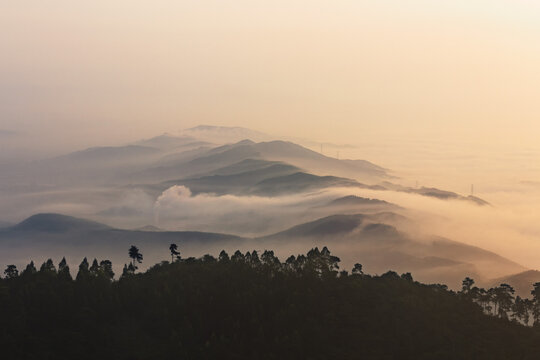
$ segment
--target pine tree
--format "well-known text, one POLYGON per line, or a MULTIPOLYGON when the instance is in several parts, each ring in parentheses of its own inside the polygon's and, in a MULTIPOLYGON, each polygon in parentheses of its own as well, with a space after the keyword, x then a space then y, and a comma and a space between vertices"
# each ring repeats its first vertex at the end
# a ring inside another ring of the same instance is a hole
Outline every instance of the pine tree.
POLYGON ((77 275, 76 278, 77 281, 85 280, 89 279, 90 275, 89 266, 87 258, 85 257, 79 266, 79 270, 77 275))
POLYGON ((22 274, 23 275, 27 276, 30 275, 37 273, 37 270, 35 266, 33 261, 31 261, 26 267, 22 274))
POLYGON ((69 267, 65 258, 66 257, 63 257, 58 266, 58 274, 59 278, 67 280, 72 280, 69 267))
POLYGON ((43 263, 40 269, 40 272, 55 273, 56 273, 56 269, 52 260, 53 259, 49 259, 43 263))
POLYGON ((94 277, 98 277, 100 272, 100 268, 97 259, 94 258, 92 264, 89 269, 90 275, 94 277))

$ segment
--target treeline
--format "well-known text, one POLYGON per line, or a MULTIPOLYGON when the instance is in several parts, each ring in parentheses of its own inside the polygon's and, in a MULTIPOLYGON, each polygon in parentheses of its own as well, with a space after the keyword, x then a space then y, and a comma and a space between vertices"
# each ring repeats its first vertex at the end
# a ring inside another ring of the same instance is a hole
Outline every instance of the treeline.
POLYGON ((540 326, 526 327, 519 323, 529 323, 520 307, 524 302, 532 321, 539 325, 536 290, 532 300, 516 299, 507 284, 487 291, 474 287, 473 279, 465 278, 461 292, 451 292, 443 285, 426 285, 415 282, 409 273, 400 275, 391 271, 379 276, 364 275, 361 264, 356 264, 350 272, 339 269, 339 260, 327 248, 313 249, 304 255, 292 256, 282 263, 271 251, 228 254, 223 250, 217 258, 210 256, 182 259, 175 244, 170 246, 171 262, 161 262, 143 273, 137 273, 137 266, 144 258, 136 246, 129 249, 130 263, 125 266, 119 280, 114 280, 111 261, 82 260, 74 280, 64 258, 57 266, 49 259, 38 270, 32 262, 20 273, 15 266, 8 266, 0 283, 0 343, 3 359, 332 359, 537 359, 540 348, 540 326))
POLYGON ((496 287, 488 289, 488 290, 474 286, 474 280, 468 277, 462 281, 462 290, 458 293, 463 297, 480 305, 484 312, 489 315, 496 316, 500 318, 513 320, 527 326, 532 325, 540 327, 540 282, 534 284, 531 292, 532 298, 530 299, 518 296, 514 297, 515 291, 510 285, 503 283, 496 287))

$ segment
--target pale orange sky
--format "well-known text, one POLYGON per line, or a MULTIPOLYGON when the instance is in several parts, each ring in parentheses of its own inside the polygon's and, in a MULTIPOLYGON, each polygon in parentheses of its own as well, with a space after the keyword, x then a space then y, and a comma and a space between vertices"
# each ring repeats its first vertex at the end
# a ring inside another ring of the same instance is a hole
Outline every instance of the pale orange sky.
POLYGON ((116 143, 201 124, 246 126, 275 134, 309 137, 317 140, 352 143, 381 140, 429 138, 436 141, 535 146, 540 130, 540 4, 536 1, 514 0, 438 0, 324 1, 311 0, 153 1, 132 0, 102 1, 0 1, 0 47, 0 128, 27 134, 17 141, 47 148, 79 148, 92 145, 116 143))

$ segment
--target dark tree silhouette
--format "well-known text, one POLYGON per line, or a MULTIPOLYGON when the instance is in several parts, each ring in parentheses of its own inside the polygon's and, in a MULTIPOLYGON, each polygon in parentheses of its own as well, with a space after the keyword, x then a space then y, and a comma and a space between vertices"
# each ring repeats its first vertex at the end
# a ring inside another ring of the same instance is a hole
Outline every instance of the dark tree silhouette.
POLYGON ((496 309, 495 311, 497 316, 501 318, 507 318, 509 313, 512 308, 514 298, 513 295, 515 291, 510 285, 506 284, 501 284, 500 286, 494 289, 494 300, 496 305, 496 309))
POLYGON ((243 262, 245 259, 243 254, 238 250, 236 250, 236 251, 231 258, 232 261, 235 262, 243 262))
POLYGON ((98 277, 99 276, 100 268, 98 262, 96 258, 95 257, 89 270, 90 274, 94 277, 98 277))
POLYGON ((471 290, 474 284, 474 280, 472 278, 468 277, 466 277, 462 282, 462 288, 461 293, 466 294, 468 294, 471 290))
POLYGON ((466 297, 440 284, 425 285, 413 280, 411 275, 390 271, 380 276, 360 275, 361 267, 352 275, 336 271, 338 260, 325 248, 311 250, 308 255, 291 256, 282 264, 269 250, 262 253, 260 262, 256 251, 243 255, 238 251, 230 262, 225 252, 220 253, 219 261, 210 255, 173 262, 164 261, 133 277, 134 264, 130 262, 119 281, 113 281, 112 263, 106 259, 90 267, 86 258, 82 261, 76 281, 61 279, 60 275, 68 268, 64 258, 58 265, 58 276, 51 276, 54 265, 45 263, 44 269, 36 274, 33 263, 18 277, 0 280, 0 345, 3 359, 134 359, 206 359, 228 357, 240 360, 256 358, 259 353, 266 359, 467 359, 484 360, 536 359, 540 350, 540 329, 523 326, 539 301, 540 283, 535 285, 533 301, 519 297, 513 301, 513 289, 505 284, 487 291, 472 286, 466 297), (497 318, 487 315, 493 304, 497 318), (135 339, 138 346, 134 351, 132 344, 135 339), (513 319, 509 322, 503 312, 513 319))
MULTIPOLYGON (((253 250, 250 256, 249 257, 249 262, 250 264, 255 266, 260 264, 261 263, 260 259, 256 250, 253 250)), ((246 259, 248 259, 249 252, 247 252, 246 255, 246 259)))
POLYGON ((113 280, 115 275, 112 268, 112 262, 109 260, 102 260, 99 265, 100 273, 100 275, 104 277, 109 280, 113 280))
POLYGON ((52 260, 53 259, 49 259, 43 263, 40 269, 40 272, 56 273, 56 269, 52 260))
POLYGON ((228 262, 230 259, 228 253, 224 250, 222 250, 219 255, 218 260, 221 262, 228 262))
POLYGON ((4 272, 6 278, 9 279, 14 278, 18 276, 18 271, 16 266, 14 265, 8 265, 4 272))
POLYGON ((89 264, 87 258, 85 257, 79 266, 79 270, 77 274, 76 279, 77 281, 86 280, 90 277, 89 264))
POLYGON ((137 269, 136 262, 138 263, 142 263, 143 257, 142 252, 141 254, 139 250, 136 246, 132 245, 129 250, 128 252, 129 256, 132 260, 131 265, 132 263, 132 267, 136 270, 137 269))
POLYGON ((37 270, 35 266, 33 261, 31 261, 26 267, 22 274, 23 275, 29 275, 37 273, 37 270))
POLYGON ((58 276, 61 278, 68 280, 72 280, 69 267, 65 258, 66 257, 63 257, 58 266, 58 276))
POLYGON ((523 299, 519 296, 516 296, 514 303, 511 310, 512 312, 512 317, 516 320, 524 324, 524 325, 528 325, 529 323, 530 316, 529 315, 529 311, 530 303, 528 299, 523 299))
POLYGON ((404 272, 401 276, 401 278, 407 281, 412 282, 414 281, 411 273, 409 272, 405 273, 404 272))
POLYGON ((261 256, 262 263, 268 266, 273 268, 278 266, 280 263, 279 259, 274 255, 274 251, 266 250, 265 250, 261 256))
POLYGON ((202 261, 205 262, 215 262, 217 261, 216 258, 211 255, 207 254, 206 254, 202 257, 202 261))
POLYGON ((296 259, 294 255, 292 255, 288 257, 285 262, 285 268, 292 271, 292 270, 296 270, 296 259))
POLYGON ((361 264, 360 263, 356 263, 353 268, 352 270, 352 274, 362 275, 363 273, 363 268, 361 264))
POLYGON ((178 249, 178 247, 175 243, 171 243, 173 244, 170 244, 169 248, 171 255, 171 262, 174 262, 174 259, 180 259, 180 252, 176 249, 178 249))
POLYGON ((131 275, 128 268, 127 264, 124 264, 124 266, 122 272, 121 278, 124 278, 130 275, 131 275))
POLYGON ((540 282, 538 282, 533 285, 533 290, 531 291, 531 295, 533 295, 533 303, 532 310, 535 327, 540 325, 540 282))

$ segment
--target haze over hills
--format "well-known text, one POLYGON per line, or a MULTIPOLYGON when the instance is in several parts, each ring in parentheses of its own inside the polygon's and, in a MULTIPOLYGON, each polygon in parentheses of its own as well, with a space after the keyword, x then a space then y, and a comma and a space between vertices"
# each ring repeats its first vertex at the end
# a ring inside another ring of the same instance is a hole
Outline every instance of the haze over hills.
POLYGON ((481 284, 487 284, 495 274, 507 274, 524 270, 524 267, 495 253, 476 247, 442 238, 414 238, 399 229, 400 225, 409 220, 392 213, 383 212, 374 214, 334 215, 296 226, 281 232, 260 238, 278 249, 280 244, 298 244, 305 243, 315 246, 330 246, 346 264, 357 259, 372 273, 380 273, 390 268, 401 273, 407 269, 424 282, 442 282, 456 288, 465 276, 472 276, 481 284))
POLYGON ((442 202, 461 201, 469 206, 486 205, 485 200, 431 187, 413 188, 399 184, 400 180, 389 170, 365 160, 352 160, 330 157, 289 141, 280 140, 248 129, 203 126, 189 129, 180 136, 165 134, 124 145, 91 148, 62 156, 21 165, 0 180, 0 187, 7 196, 0 206, 2 217, 13 222, 30 217, 17 225, 3 228, 0 234, 0 243, 11 246, 8 257, 24 262, 38 251, 49 256, 69 249, 73 256, 97 254, 102 257, 108 253, 120 251, 131 241, 140 243, 152 260, 160 261, 167 242, 178 241, 188 253, 209 252, 220 247, 246 246, 255 242, 284 253, 298 245, 302 251, 313 245, 329 245, 347 262, 359 258, 375 272, 391 268, 401 271, 415 271, 419 278, 431 282, 447 282, 456 287, 461 276, 475 276, 481 281, 526 270, 525 268, 492 252, 458 242, 419 236, 410 232, 415 214, 392 200, 402 194, 432 198, 442 202), (55 215, 30 216, 36 213, 56 212, 107 223, 111 226, 55 215))
POLYGON ((540 271, 536 270, 528 270, 522 272, 516 273, 508 276, 504 276, 493 280, 486 284, 488 286, 497 286, 503 283, 508 284, 514 288, 517 296, 521 296, 523 298, 527 298, 531 297, 531 293, 534 284, 540 282, 540 271))
POLYGON ((0 228, 5 228, 13 225, 12 223, 3 221, 0 221, 0 228))
MULTIPOLYGON (((32 186, 40 183, 49 187, 60 186, 119 185, 126 184, 171 183, 178 180, 192 184, 194 179, 199 179, 203 182, 210 180, 200 178, 211 175, 236 175, 237 180, 249 182, 251 180, 240 180, 242 171, 247 178, 254 176, 253 171, 260 170, 262 162, 266 161, 265 166, 276 162, 282 163, 281 172, 270 173, 266 176, 259 175, 259 181, 269 180, 262 186, 267 187, 274 177, 276 181, 288 183, 289 178, 278 179, 278 176, 291 176, 293 167, 306 174, 297 174, 293 180, 299 180, 296 191, 318 187, 339 186, 343 184, 350 186, 353 181, 361 181, 360 186, 367 184, 370 188, 409 192, 446 199, 466 199, 481 204, 485 203, 480 199, 471 197, 463 197, 455 193, 436 189, 414 189, 401 186, 385 181, 392 178, 385 169, 365 160, 342 160, 326 156, 290 142, 277 140, 257 143, 250 140, 244 140, 234 143, 217 146, 190 136, 174 136, 166 134, 125 146, 92 148, 47 160, 39 161, 13 169, 13 173, 2 181, 5 187, 9 187, 11 181, 21 187, 20 178, 32 179, 32 186), (228 174, 217 173, 220 169, 228 174), (227 171, 222 169, 231 166, 227 171)), ((249 134, 246 128, 239 133, 249 134)), ((265 193, 262 189, 253 193, 265 193)), ((228 129, 221 127, 219 132, 228 129)), ((238 129, 231 129, 235 134, 238 129)), ((281 192, 270 189, 274 193, 281 192)))
POLYGON ((84 232, 108 230, 113 228, 106 225, 91 221, 59 214, 38 214, 32 216, 18 224, 9 228, 9 230, 17 232, 49 232, 58 233, 74 231, 77 232, 84 232))
POLYGON ((383 200, 366 198, 361 197, 353 195, 349 195, 333 200, 324 206, 332 207, 353 206, 362 206, 366 205, 375 206, 385 206, 383 207, 392 206, 396 206, 383 200))
POLYGON ((223 143, 235 143, 245 139, 250 139, 256 142, 268 141, 275 140, 276 138, 265 133, 241 127, 216 126, 208 125, 200 125, 195 127, 189 128, 181 131, 181 133, 190 136, 212 142, 223 143))
POLYGON ((133 145, 145 146, 159 149, 163 151, 174 151, 191 149, 206 146, 212 146, 213 144, 209 142, 200 140, 201 139, 188 136, 176 136, 169 134, 164 134, 155 137, 138 141, 133 145))
POLYGON ((147 169, 140 174, 143 179, 155 181, 160 178, 170 179, 191 177, 211 172, 219 168, 248 160, 254 160, 279 161, 321 175, 333 174, 339 176, 350 176, 372 182, 390 178, 384 169, 367 161, 361 161, 341 160, 325 156, 296 144, 283 141, 276 141, 256 143, 250 140, 243 140, 237 143, 225 145, 195 153, 191 152, 185 155, 179 154, 167 157, 167 161, 160 162, 159 166, 147 169))
POLYGON ((106 258, 112 260, 116 271, 121 272, 121 268, 126 261, 126 248, 135 243, 145 250, 145 258, 149 264, 159 262, 168 258, 168 246, 174 242, 182 244, 182 249, 187 254, 195 254, 201 251, 206 251, 223 246, 239 246, 243 243, 240 237, 232 235, 200 232, 194 231, 154 231, 157 229, 122 230, 91 221, 58 214, 37 214, 11 227, 0 229, 0 263, 10 262, 22 267, 31 260, 40 263, 49 258, 55 258, 65 256, 74 268, 85 257, 106 258))
POLYGON ((294 250, 302 250, 317 246, 328 246, 341 258, 345 267, 352 267, 355 261, 360 261, 370 273, 380 273, 389 269, 400 272, 405 271, 413 272, 418 279, 425 282, 443 282, 457 289, 465 276, 474 276, 479 283, 490 283, 489 274, 504 274, 524 271, 524 267, 489 251, 445 239, 413 239, 394 226, 408 220, 396 214, 382 212, 373 214, 334 215, 308 222, 274 234, 256 238, 250 238, 233 235, 190 231, 165 231, 152 227, 133 230, 118 229, 91 221, 58 214, 37 214, 16 225, 0 230, 0 262, 10 261, 22 267, 32 259, 38 262, 64 255, 75 267, 82 257, 109 258, 114 262, 116 272, 127 261, 124 253, 129 246, 134 244, 144 251, 146 263, 152 264, 167 258, 169 243, 178 243, 184 256, 195 256, 201 253, 217 254, 222 248, 228 250, 256 248, 261 250, 274 248, 278 256, 294 250))

